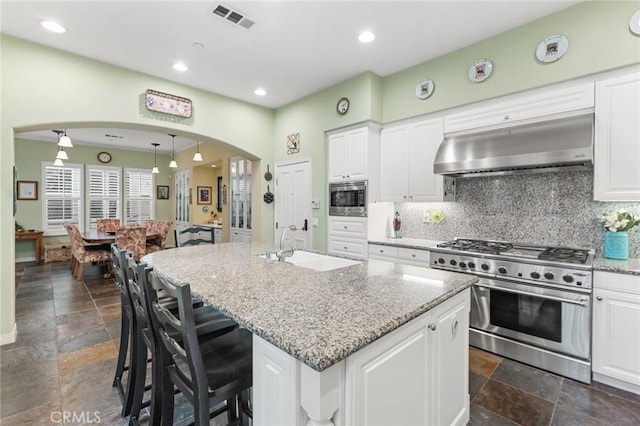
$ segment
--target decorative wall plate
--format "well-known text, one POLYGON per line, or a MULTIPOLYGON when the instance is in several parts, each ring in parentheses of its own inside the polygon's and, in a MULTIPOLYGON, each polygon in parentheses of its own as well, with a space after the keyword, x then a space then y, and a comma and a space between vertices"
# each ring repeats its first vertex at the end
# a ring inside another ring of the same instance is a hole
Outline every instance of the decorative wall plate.
POLYGON ((631 32, 637 35, 640 35, 640 10, 639 8, 632 16, 629 23, 629 28, 631 32))
POLYGON ((435 86, 432 80, 426 79, 421 81, 416 85, 415 90, 415 94, 417 98, 422 100, 426 99, 432 95, 435 86))
POLYGON ((481 59, 474 62, 471 66, 468 72, 468 78, 473 82, 479 83, 487 79, 491 75, 493 66, 490 60, 486 59, 481 59))
POLYGON ((555 35, 547 38, 538 45, 536 52, 536 57, 540 62, 547 63, 553 62, 561 58, 567 51, 569 43, 567 38, 561 35, 555 35))

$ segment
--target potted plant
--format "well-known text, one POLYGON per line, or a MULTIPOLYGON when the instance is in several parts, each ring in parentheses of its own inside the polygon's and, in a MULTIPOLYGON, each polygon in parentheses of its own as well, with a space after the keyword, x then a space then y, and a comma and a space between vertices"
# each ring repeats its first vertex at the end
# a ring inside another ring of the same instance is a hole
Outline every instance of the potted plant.
POLYGON ((607 258, 624 260, 628 259, 628 231, 640 223, 640 219, 636 219, 632 214, 623 209, 621 209, 614 213, 603 213, 600 220, 604 225, 605 229, 604 248, 604 256, 607 258))

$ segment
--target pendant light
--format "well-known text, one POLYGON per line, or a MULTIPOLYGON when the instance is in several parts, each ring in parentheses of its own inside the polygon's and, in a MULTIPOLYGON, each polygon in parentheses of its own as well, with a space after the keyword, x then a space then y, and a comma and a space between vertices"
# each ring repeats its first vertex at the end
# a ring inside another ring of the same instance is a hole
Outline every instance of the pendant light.
POLYGON ((152 146, 154 146, 154 166, 152 170, 153 175, 154 174, 158 174, 159 173, 159 169, 157 167, 157 146, 159 146, 159 143, 151 143, 152 146))
POLYGON ((170 134, 168 135, 172 137, 172 159, 169 165, 170 168, 177 168, 178 166, 176 161, 175 160, 175 134, 170 134))
POLYGON ((67 136, 66 129, 62 132, 64 133, 63 136, 59 138, 58 146, 69 148, 73 147, 73 145, 70 138, 67 136))
POLYGON ((64 164, 62 160, 63 159, 56 158, 56 159, 53 164, 55 166, 60 167, 64 166, 64 164))
POLYGON ((64 160, 68 160, 69 159, 67 154, 62 147, 58 147, 58 151, 56 157, 56 159, 64 160))
POLYGON ((196 141, 197 145, 196 153, 194 154, 193 161, 202 162, 203 160, 202 156, 199 151, 199 141, 196 141))

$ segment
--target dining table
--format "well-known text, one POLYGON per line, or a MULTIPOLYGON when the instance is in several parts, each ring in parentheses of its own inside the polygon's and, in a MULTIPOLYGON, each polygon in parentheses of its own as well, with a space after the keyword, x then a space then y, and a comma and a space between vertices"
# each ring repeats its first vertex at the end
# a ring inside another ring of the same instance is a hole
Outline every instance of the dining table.
MULTIPOLYGON (((87 243, 96 244, 110 244, 116 242, 116 233, 114 232, 97 231, 96 229, 91 229, 85 232, 81 232, 82 239, 87 243)), ((156 232, 146 230, 146 240, 152 240, 157 238, 161 236, 156 232)))

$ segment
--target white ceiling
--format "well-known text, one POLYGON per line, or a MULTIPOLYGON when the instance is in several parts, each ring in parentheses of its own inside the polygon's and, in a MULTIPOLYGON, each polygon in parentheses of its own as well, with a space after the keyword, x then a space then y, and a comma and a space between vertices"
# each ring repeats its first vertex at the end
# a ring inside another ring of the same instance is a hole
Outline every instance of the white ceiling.
MULTIPOLYGON (((0 0, 1 31, 10 35, 266 107, 276 108, 370 70, 383 77, 479 41, 575 4, 580 1, 257 1, 24 1, 0 0), (249 30, 211 13, 220 4, 239 12, 256 23, 249 30), (54 34, 41 27, 40 22, 45 19, 57 20, 68 30, 63 34, 54 34), (363 29, 376 33, 376 40, 366 45, 356 39, 363 29), (190 68, 182 73, 173 70, 171 64, 181 61, 190 68), (253 93, 259 86, 268 93, 261 98, 253 93), (193 47, 194 43, 202 43, 202 48, 193 47)), ((92 143, 110 133, 109 129, 101 129, 92 138, 92 143)), ((150 142, 146 133, 139 144, 141 149, 150 142)))

